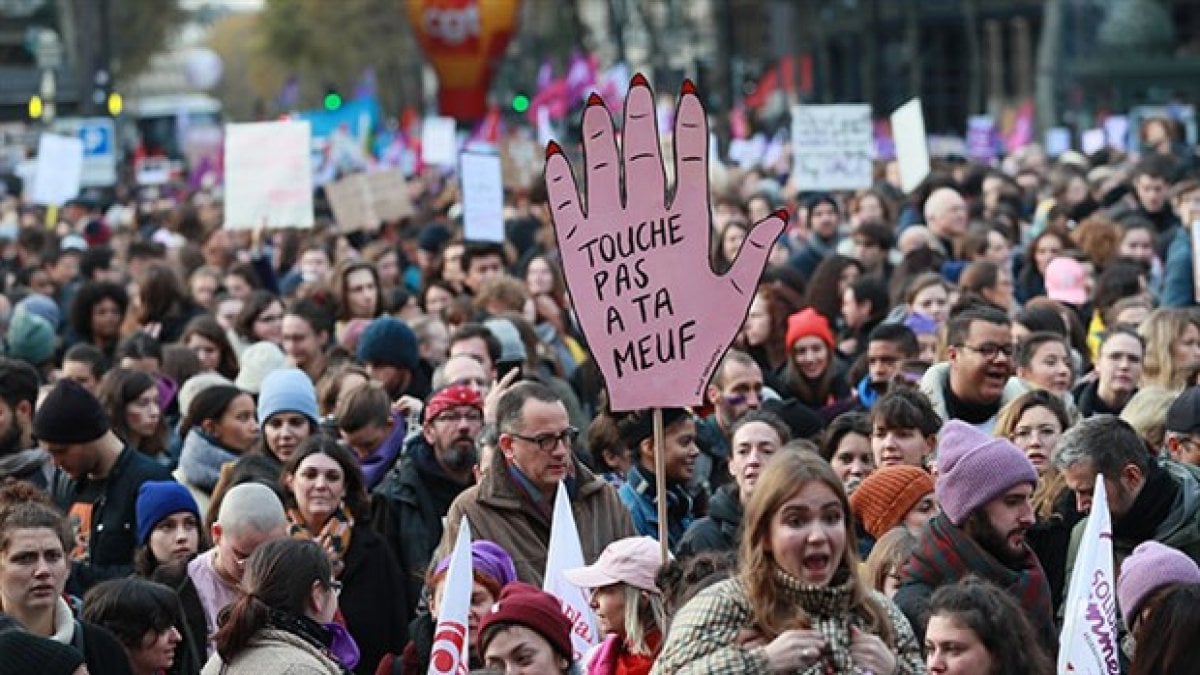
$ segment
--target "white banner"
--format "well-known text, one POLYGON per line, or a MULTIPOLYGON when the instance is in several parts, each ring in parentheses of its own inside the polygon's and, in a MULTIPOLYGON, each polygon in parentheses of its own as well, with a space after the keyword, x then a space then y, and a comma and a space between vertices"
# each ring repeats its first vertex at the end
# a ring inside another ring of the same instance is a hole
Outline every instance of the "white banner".
POLYGON ((77 196, 80 190, 83 165, 84 149, 82 141, 77 137, 43 133, 39 138, 37 162, 32 184, 27 192, 32 203, 53 206, 61 206, 67 201, 77 196))
POLYGON ((1064 608, 1065 621, 1061 635, 1057 669, 1059 673, 1082 673, 1090 675, 1119 675, 1119 644, 1116 620, 1116 589, 1113 557, 1111 519, 1108 506, 1103 475, 1097 474, 1092 504, 1072 575, 1064 608))
POLYGON ((466 674, 469 670, 469 646, 468 623, 473 583, 471 537, 469 523, 465 515, 461 521, 447 574, 436 627, 427 675, 466 674))
POLYGON ((571 502, 563 483, 560 482, 555 503, 547 561, 543 584, 543 590, 557 597, 562 603, 564 613, 572 623, 571 635, 575 661, 579 661, 591 646, 598 642, 596 621, 591 608, 588 593, 583 589, 568 582, 563 576, 563 571, 586 566, 583 555, 577 528, 571 508, 571 502))
POLYGON ((891 122, 903 192, 910 193, 922 183, 930 172, 930 155, 920 98, 914 98, 898 108, 891 114, 891 122))
MULTIPOLYGON (((873 182, 873 168, 874 144, 872 130, 871 109, 868 104, 835 104, 831 105, 797 105, 792 108, 792 137, 795 184, 800 191, 850 190, 870 187, 873 182)), ((765 140, 759 157, 765 152, 765 140)))
POLYGON ((471 241, 503 242, 505 238, 504 213, 503 208, 504 188, 502 176, 502 164, 500 156, 495 153, 465 152, 460 155, 460 178, 462 194, 464 237, 471 241))
POLYGON ((225 229, 283 228, 311 228, 313 224, 313 177, 311 153, 311 129, 308 121, 275 121, 227 125, 225 139, 225 229))

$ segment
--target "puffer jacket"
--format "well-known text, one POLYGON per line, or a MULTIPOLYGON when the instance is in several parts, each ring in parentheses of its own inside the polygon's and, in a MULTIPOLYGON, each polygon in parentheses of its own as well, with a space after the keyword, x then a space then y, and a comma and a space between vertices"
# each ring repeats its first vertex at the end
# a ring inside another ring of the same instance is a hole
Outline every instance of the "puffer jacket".
MULTIPOLYGON (((512 556, 519 580, 541 588, 547 560, 551 523, 517 484, 502 453, 495 452, 489 470, 480 483, 466 490, 455 499, 446 518, 446 528, 434 558, 438 559, 449 554, 456 540, 461 519, 467 516, 473 540, 490 540, 501 546, 512 556)), ((615 540, 636 535, 629 514, 612 487, 574 458, 575 487, 571 491, 572 510, 579 534, 585 564, 592 564, 608 544, 615 540)))

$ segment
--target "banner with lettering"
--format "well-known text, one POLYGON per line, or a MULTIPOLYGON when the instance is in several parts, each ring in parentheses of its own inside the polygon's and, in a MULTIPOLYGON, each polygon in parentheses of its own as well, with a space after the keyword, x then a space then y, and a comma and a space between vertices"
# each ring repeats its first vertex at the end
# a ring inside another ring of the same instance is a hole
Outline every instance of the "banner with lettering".
POLYGON ((473 576, 471 538, 469 521, 463 516, 449 565, 443 594, 438 614, 428 671, 428 675, 465 675, 469 670, 469 644, 468 623, 473 585, 473 576))
POLYGON ((709 134, 706 113, 691 81, 684 82, 673 123, 675 187, 668 202, 668 182, 658 133, 654 93, 641 73, 633 77, 625 102, 622 149, 618 149, 612 117, 600 96, 590 95, 582 117, 585 191, 578 188, 569 162, 556 142, 547 145, 545 180, 566 281, 588 343, 606 383, 612 411, 698 405, 712 373, 743 322, 769 253, 784 228, 787 212, 776 212, 751 229, 734 264, 726 274, 714 274, 710 262, 709 134))
POLYGON ((583 555, 577 528, 572 511, 570 498, 563 483, 560 481, 555 502, 548 552, 547 563, 543 581, 543 590, 557 597, 562 604, 564 613, 572 623, 571 637, 575 660, 579 661, 589 648, 598 642, 599 638, 595 619, 587 592, 567 581, 562 574, 566 570, 582 567, 586 564, 583 555))
POLYGON ((227 125, 225 137, 225 229, 281 228, 311 228, 313 224, 313 179, 310 124, 306 121, 275 121, 227 125))
POLYGON ((834 104, 830 105, 793 105, 791 135, 794 155, 793 174, 797 188, 802 191, 850 190, 870 187, 873 182, 874 137, 870 106, 866 104, 834 104))
POLYGON ((1119 644, 1116 620, 1116 588, 1113 557, 1111 521, 1103 478, 1098 475, 1095 484, 1093 501, 1073 571, 1064 608, 1065 622, 1060 637, 1058 672, 1094 675, 1119 675, 1119 644))

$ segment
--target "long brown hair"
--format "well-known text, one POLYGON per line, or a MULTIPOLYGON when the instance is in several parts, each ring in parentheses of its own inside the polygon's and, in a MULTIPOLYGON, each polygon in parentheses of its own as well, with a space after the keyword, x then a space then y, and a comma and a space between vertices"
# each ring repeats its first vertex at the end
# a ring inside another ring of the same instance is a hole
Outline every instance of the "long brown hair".
POLYGON ((871 598, 858 574, 857 544, 848 500, 841 482, 828 463, 815 453, 785 450, 776 455, 763 473, 746 508, 740 550, 742 569, 740 577, 745 584, 755 626, 769 642, 786 630, 809 623, 805 611, 786 598, 779 586, 776 573, 778 566, 766 545, 774 515, 808 482, 816 481, 824 484, 836 494, 842 509, 845 544, 837 575, 847 575, 851 589, 851 612, 864 620, 866 630, 878 635, 889 645, 894 644, 894 632, 884 608, 871 598))

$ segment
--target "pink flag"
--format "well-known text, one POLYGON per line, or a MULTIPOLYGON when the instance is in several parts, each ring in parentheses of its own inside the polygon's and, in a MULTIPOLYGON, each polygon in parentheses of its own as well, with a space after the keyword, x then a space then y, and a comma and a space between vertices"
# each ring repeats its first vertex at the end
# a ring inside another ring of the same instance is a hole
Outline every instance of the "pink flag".
POLYGON ((468 621, 473 585, 473 576, 470 525, 465 515, 461 522, 448 571, 431 653, 428 675, 464 675, 469 672, 469 646, 468 621))

